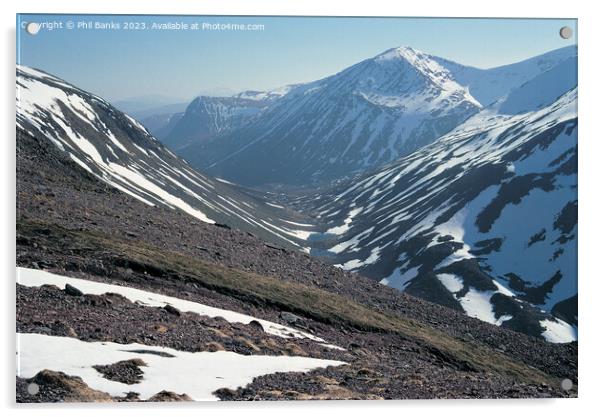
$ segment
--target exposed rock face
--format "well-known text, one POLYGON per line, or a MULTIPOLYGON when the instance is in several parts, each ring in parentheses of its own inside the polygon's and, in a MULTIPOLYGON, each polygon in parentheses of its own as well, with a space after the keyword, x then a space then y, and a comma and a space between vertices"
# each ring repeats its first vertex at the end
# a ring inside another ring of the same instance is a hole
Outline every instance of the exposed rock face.
POLYGON ((135 358, 130 360, 120 361, 112 364, 104 365, 97 365, 93 367, 107 379, 120 382, 129 385, 138 383, 143 377, 144 371, 140 368, 146 366, 146 363, 141 359, 135 358))
POLYGON ((91 389, 78 377, 68 376, 61 372, 57 372, 49 370, 43 370, 30 379, 17 378, 17 402, 112 402, 113 398, 109 395, 105 393, 91 389))

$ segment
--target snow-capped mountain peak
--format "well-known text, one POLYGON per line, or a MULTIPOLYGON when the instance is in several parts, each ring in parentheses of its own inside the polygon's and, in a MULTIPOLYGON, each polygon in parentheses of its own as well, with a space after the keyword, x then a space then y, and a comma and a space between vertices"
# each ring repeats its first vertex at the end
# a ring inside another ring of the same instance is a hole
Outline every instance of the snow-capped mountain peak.
POLYGON ((468 92, 467 88, 455 82, 450 72, 426 54, 410 48, 396 48, 360 62, 334 75, 309 83, 296 86, 262 112, 247 125, 200 144, 192 144, 182 151, 191 163, 219 176, 247 185, 266 184, 274 180, 273 172, 279 172, 278 178, 283 184, 304 185, 340 178, 387 163, 432 141, 480 110, 481 106, 468 92))
POLYGON ((483 106, 475 98, 471 96, 467 88, 455 81, 453 74, 430 55, 419 50, 409 47, 398 47, 386 51, 373 58, 371 61, 383 67, 392 67, 404 78, 402 83, 396 84, 404 88, 397 92, 406 95, 414 92, 420 94, 427 93, 434 96, 435 100, 425 100, 428 109, 437 109, 445 106, 454 101, 465 100, 479 108, 483 106))
POLYGON ((288 93, 292 89, 297 85, 286 85, 275 89, 262 91, 258 90, 246 90, 234 95, 233 97, 238 98, 259 101, 266 101, 270 102, 278 99, 282 97, 288 93))

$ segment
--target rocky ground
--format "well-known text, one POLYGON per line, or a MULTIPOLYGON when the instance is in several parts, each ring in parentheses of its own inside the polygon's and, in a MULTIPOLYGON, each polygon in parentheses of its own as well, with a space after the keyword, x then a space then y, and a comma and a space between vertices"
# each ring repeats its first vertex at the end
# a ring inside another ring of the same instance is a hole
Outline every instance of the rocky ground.
MULTIPOLYGON (((135 342, 190 351, 227 350, 245 354, 291 355, 340 360, 349 364, 305 373, 274 374, 256 378, 251 385, 235 390, 219 390, 216 394, 223 400, 274 399, 352 399, 556 397, 577 395, 577 343, 556 345, 476 320, 450 309, 425 302, 359 276, 337 269, 302 253, 279 248, 237 230, 202 223, 181 212, 146 205, 101 183, 44 143, 19 132, 17 144, 17 265, 31 268, 46 269, 63 275, 135 287, 224 308, 303 329, 347 350, 328 349, 306 339, 284 339, 267 335, 257 324, 241 325, 194 314, 134 304, 117 295, 81 295, 49 286, 38 288, 17 287, 17 331, 67 336, 89 341, 135 342), (561 390, 561 381, 568 378, 575 383, 572 391, 561 390)), ((17 401, 137 401, 136 393, 119 399, 89 389, 80 379, 47 370, 26 381, 17 377, 17 401), (41 389, 35 396, 27 391, 33 381, 41 389)), ((131 382, 134 393, 137 378, 145 376, 143 363, 101 364, 97 368, 105 377, 131 382)), ((154 400, 186 400, 180 393, 158 393, 154 400)))

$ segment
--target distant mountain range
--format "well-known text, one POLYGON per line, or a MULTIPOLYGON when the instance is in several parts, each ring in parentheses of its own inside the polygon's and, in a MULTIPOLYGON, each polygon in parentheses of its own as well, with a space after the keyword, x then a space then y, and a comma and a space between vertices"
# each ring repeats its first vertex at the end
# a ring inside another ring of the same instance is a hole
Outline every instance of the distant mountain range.
POLYGON ((182 149, 201 144, 205 141, 217 136, 244 126, 263 110, 288 92, 294 86, 287 86, 273 91, 256 91, 248 90, 229 97, 199 96, 183 109, 163 107, 154 111, 146 111, 138 117, 151 133, 177 152, 182 149))
POLYGON ((245 98, 243 94, 233 98, 198 98, 190 104, 187 117, 181 118, 169 128, 170 133, 158 132, 165 142, 194 166, 207 172, 247 186, 315 186, 350 177, 393 161, 416 150, 448 132, 477 112, 543 72, 576 55, 576 47, 567 47, 516 63, 486 70, 466 66, 407 47, 391 49, 324 79, 304 84, 288 86, 277 93, 255 92, 263 101, 261 106, 253 105, 249 108, 236 99, 245 98), (200 112, 198 104, 207 103, 200 112))
POLYGON ((134 97, 128 99, 118 100, 114 100, 110 103, 118 109, 139 120, 143 119, 146 117, 158 114, 172 114, 178 112, 182 112, 186 107, 188 103, 187 99, 158 95, 148 95, 144 96, 134 97))

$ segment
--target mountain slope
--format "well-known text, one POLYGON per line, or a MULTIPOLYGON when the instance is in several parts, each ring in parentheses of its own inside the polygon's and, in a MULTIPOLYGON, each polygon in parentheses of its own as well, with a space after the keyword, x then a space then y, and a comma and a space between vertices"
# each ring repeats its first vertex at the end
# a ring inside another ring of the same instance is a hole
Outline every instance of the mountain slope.
POLYGON ((577 85, 577 57, 572 57, 567 59, 512 91, 497 105, 498 112, 502 114, 519 114, 528 112, 538 110, 554 102, 565 92, 573 88, 577 85))
POLYGON ((183 116, 185 112, 177 112, 173 113, 167 112, 169 113, 156 113, 143 118, 138 119, 145 128, 156 138, 162 141, 167 137, 174 128, 178 122, 183 116))
POLYGON ((294 87, 249 124, 228 134, 219 136, 201 145, 195 144, 181 151, 193 165, 205 168, 212 173, 246 185, 263 185, 274 182, 295 185, 303 185, 328 181, 389 162, 426 144, 453 128, 478 110, 481 106, 464 88, 454 81, 449 71, 425 54, 411 48, 396 48, 364 61, 328 78, 294 87))
POLYGON ((322 233, 310 236, 313 254, 327 257, 344 269, 355 271, 412 294, 459 310, 489 322, 535 335, 543 334, 550 341, 565 341, 575 339, 576 302, 568 302, 576 297, 576 223, 577 201, 576 156, 577 142, 576 89, 562 95, 565 84, 548 85, 549 74, 543 73, 518 91, 495 103, 434 143, 384 168, 325 194, 300 199, 297 203, 304 209, 314 207, 315 216, 327 223, 322 233), (540 85, 546 85, 544 101, 563 95, 545 108, 536 104, 530 113, 518 112, 515 97, 538 90, 540 85), (553 320, 540 309, 557 313, 567 322, 553 320))
POLYGON ((480 107, 489 105, 566 60, 576 58, 576 47, 570 46, 520 62, 485 70, 466 66, 406 47, 392 49, 325 79, 290 87, 290 91, 247 125, 201 144, 193 143, 181 152, 193 165, 236 182, 253 186, 275 184, 299 186, 323 184, 375 168, 408 154, 449 131, 478 111, 480 107))
POLYGON ((213 97, 199 96, 188 105, 183 115, 176 121, 162 141, 163 143, 176 151, 192 144, 196 146, 217 135, 238 128, 246 123, 268 105, 269 101, 235 97, 213 97))
POLYGON ((457 82, 469 89, 471 95, 483 105, 488 106, 535 77, 548 71, 562 62, 577 56, 577 48, 573 46, 567 46, 515 63, 488 69, 475 68, 437 57, 431 57, 450 71, 457 82))
MULTIPOLYGON (((158 392, 190 377, 190 372, 155 372, 164 359, 151 353, 168 352, 177 358, 207 358, 202 376, 190 379, 195 386, 178 388, 177 394, 193 394, 208 378, 207 387, 230 386, 230 378, 223 380, 206 376, 240 374, 240 368, 224 360, 237 357, 248 364, 262 358, 277 361, 299 357, 344 361, 346 365, 292 373, 286 371, 255 379, 249 386, 212 392, 221 399, 327 399, 525 397, 576 396, 577 386, 569 392, 559 389, 562 378, 577 381, 576 343, 556 345, 481 322, 449 309, 417 299, 357 275, 338 269, 300 252, 276 248, 244 232, 216 227, 203 222, 192 222, 189 214, 163 206, 152 207, 129 195, 116 190, 94 175, 88 175, 72 159, 49 141, 37 139, 20 129, 17 133, 17 265, 42 278, 52 272, 57 279, 17 284, 17 331, 28 339, 40 340, 37 345, 22 343, 24 355, 35 358, 17 379, 18 401, 57 401, 64 397, 90 401, 85 389, 74 389, 70 368, 79 375, 84 365, 97 364, 75 387, 98 381, 99 372, 121 379, 133 373, 120 371, 124 363, 112 363, 112 356, 66 356, 40 364, 57 350, 38 348, 53 337, 93 352, 101 341, 109 350, 116 343, 136 350, 123 359, 141 358, 149 365, 140 369, 146 384, 156 382, 158 392), (275 336, 265 320, 310 337, 275 336), (40 395, 27 394, 27 384, 33 382, 40 384, 40 395), (256 322, 231 322, 242 315, 256 318, 256 322), (145 304, 132 302, 130 294, 142 294, 145 304), (160 307, 165 297, 171 297, 174 308, 160 307), (34 376, 29 373, 35 367, 50 367, 34 376), (66 287, 65 282, 83 292, 83 296, 66 287), (336 345, 323 345, 317 337, 336 345), (216 363, 221 368, 211 374, 216 363)), ((137 401, 136 394, 119 400, 137 401)))
POLYGON ((198 173, 151 136, 145 128, 132 118, 117 110, 102 99, 79 89, 51 75, 26 67, 17 67, 17 127, 40 140, 48 140, 65 153, 84 170, 119 190, 130 195, 151 206, 159 205, 181 210, 204 222, 213 223, 223 223, 254 233, 267 239, 289 247, 297 247, 298 232, 278 217, 285 212, 269 205, 256 193, 252 195, 243 189, 227 183, 198 173))
POLYGON ((288 92, 294 86, 285 86, 276 90, 264 91, 247 90, 232 96, 199 96, 186 106, 184 112, 157 112, 142 119, 142 123, 159 139, 176 152, 183 147, 200 145, 216 136, 243 126, 251 120, 263 110, 288 92))

